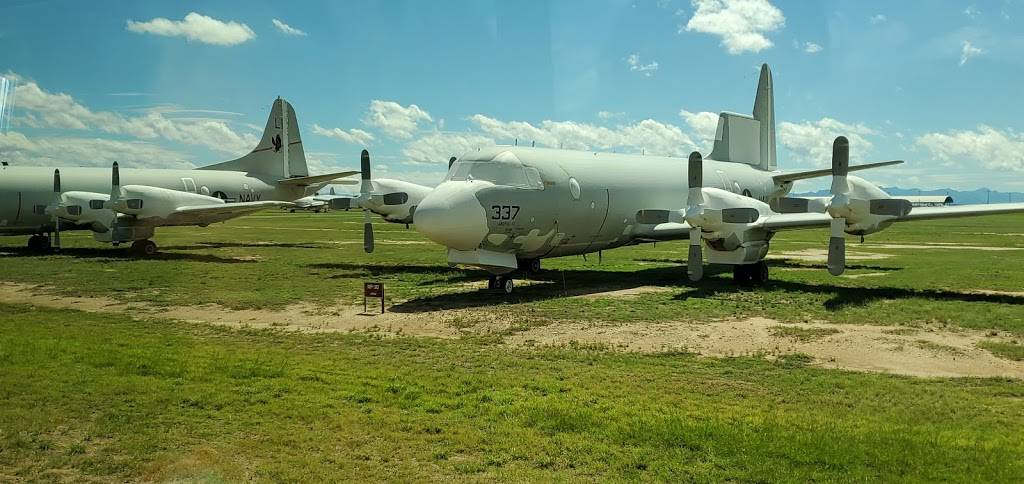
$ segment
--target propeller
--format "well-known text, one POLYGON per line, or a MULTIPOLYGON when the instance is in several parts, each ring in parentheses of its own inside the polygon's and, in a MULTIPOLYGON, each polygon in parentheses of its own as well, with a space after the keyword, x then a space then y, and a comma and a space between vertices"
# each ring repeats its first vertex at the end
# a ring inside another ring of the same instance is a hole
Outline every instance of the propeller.
POLYGON ((839 136, 833 141, 831 198, 827 211, 831 217, 827 264, 829 273, 836 276, 841 275, 845 270, 846 254, 844 233, 851 218, 857 223, 867 220, 870 216, 901 217, 909 213, 912 207, 909 201, 890 197, 876 187, 861 180, 853 184, 848 178, 849 166, 849 141, 845 136, 839 136), (866 198, 874 195, 882 198, 866 198))
POLYGON ((456 160, 456 158, 457 157, 453 156, 449 158, 448 165, 449 171, 450 171, 452 166, 456 160))
POLYGON ((702 187, 703 175, 703 168, 702 158, 699 152, 694 151, 690 154, 688 162, 688 206, 686 211, 687 219, 691 226, 689 236, 689 247, 687 267, 687 272, 691 281, 699 281, 703 275, 702 239, 700 226, 691 222, 691 218, 702 216, 704 200, 702 187))
MULTIPOLYGON (((371 168, 369 155, 368 151, 364 149, 361 154, 361 173, 360 196, 360 200, 369 200, 372 195, 371 168)), ((374 249, 374 239, 371 214, 366 205, 363 205, 364 221, 364 251, 367 253, 372 253, 374 249)))
POLYGON ((112 165, 112 169, 111 190, 109 200, 109 208, 112 212, 113 218, 110 226, 111 238, 115 246, 120 242, 117 239, 117 228, 119 215, 115 208, 115 203, 119 200, 121 193, 120 184, 119 167, 118 162, 114 161, 112 165))

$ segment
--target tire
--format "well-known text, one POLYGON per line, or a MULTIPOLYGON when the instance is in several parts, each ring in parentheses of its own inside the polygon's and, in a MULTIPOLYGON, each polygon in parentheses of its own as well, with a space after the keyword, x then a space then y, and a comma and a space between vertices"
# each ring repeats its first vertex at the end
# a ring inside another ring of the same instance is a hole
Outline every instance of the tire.
POLYGON ((514 283, 512 278, 508 277, 502 281, 501 291, 506 295, 512 295, 514 288, 514 283))
POLYGON ((493 290, 497 288, 498 284, 498 277, 493 275, 488 277, 488 290, 493 290))
POLYGON ((766 285, 769 280, 769 270, 767 264, 762 260, 753 265, 750 266, 750 275, 752 282, 756 285, 766 285))
POLYGON ((156 255, 158 251, 158 248, 156 244, 150 240, 144 240, 141 250, 143 255, 148 257, 156 255))
POLYGON ((733 280, 734 284, 739 285, 745 285, 749 283, 751 278, 750 276, 750 272, 747 265, 733 265, 733 280))

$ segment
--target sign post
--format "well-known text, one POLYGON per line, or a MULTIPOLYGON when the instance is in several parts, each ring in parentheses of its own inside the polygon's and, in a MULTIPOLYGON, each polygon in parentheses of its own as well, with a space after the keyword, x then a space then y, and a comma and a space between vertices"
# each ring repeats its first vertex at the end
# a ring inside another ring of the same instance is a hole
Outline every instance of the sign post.
POLYGON ((364 282, 364 313, 367 313, 367 298, 380 298, 381 304, 381 314, 385 313, 385 288, 383 283, 379 282, 364 282))

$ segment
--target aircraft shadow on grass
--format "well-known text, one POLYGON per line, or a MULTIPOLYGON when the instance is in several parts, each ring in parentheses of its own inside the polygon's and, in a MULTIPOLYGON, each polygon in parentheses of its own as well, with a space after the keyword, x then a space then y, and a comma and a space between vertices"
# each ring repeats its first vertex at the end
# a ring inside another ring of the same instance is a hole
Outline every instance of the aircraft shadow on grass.
POLYGON ((199 242, 194 244, 186 245, 167 246, 163 249, 176 250, 195 250, 210 249, 233 248, 297 248, 320 249, 328 247, 311 242, 299 243, 267 242, 263 243, 225 242, 199 242))
MULTIPOLYGON (((874 301, 919 298, 940 301, 980 302, 1017 305, 1024 305, 1024 296, 960 292, 940 289, 918 289, 895 287, 845 287, 822 284, 772 280, 764 287, 736 286, 731 279, 731 267, 708 265, 705 270, 706 279, 695 283, 688 280, 685 266, 648 268, 624 272, 592 270, 545 271, 530 277, 532 284, 520 284, 512 296, 497 295, 484 288, 485 273, 479 272, 441 280, 449 283, 463 281, 480 281, 480 290, 444 294, 416 298, 391 306, 389 311, 401 313, 413 313, 490 306, 504 302, 522 303, 632 289, 644 286, 688 289, 673 296, 673 300, 682 301, 697 298, 717 298, 742 291, 782 291, 791 293, 831 296, 823 304, 825 310, 834 311, 865 305, 874 301)), ((815 268, 807 265, 773 261, 771 267, 815 268)), ((444 273, 447 268, 421 266, 422 271, 444 273)), ((895 268, 864 266, 859 268, 884 271, 899 270, 895 268)), ((394 273, 402 272, 403 268, 395 267, 394 273)))
MULTIPOLYGON (((80 259, 107 259, 111 262, 134 262, 140 260, 138 256, 132 254, 125 248, 72 248, 64 247, 58 252, 49 255, 69 257, 80 259)), ((253 263, 257 260, 222 257, 210 254, 202 254, 171 252, 159 252, 152 256, 148 256, 144 260, 197 262, 230 264, 241 263, 253 263)), ((5 257, 27 257, 36 258, 40 257, 40 253, 24 248, 17 248, 13 249, 4 249, 5 257)))

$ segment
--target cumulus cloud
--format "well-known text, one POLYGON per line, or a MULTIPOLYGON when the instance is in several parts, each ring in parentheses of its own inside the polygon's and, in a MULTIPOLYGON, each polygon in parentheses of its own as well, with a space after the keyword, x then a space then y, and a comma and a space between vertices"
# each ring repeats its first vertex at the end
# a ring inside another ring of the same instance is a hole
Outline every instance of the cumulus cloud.
MULTIPOLYGON (((136 116, 127 116, 119 113, 103 111, 94 111, 78 102, 69 94, 49 92, 43 89, 35 82, 22 80, 14 90, 20 114, 15 120, 17 124, 35 128, 51 128, 90 131, 98 131, 148 140, 161 139, 205 147, 211 150, 232 155, 240 155, 252 149, 259 141, 255 134, 237 132, 224 121, 206 118, 169 118, 166 110, 152 110, 136 116)), ((13 79, 22 79, 15 74, 11 73, 6 75, 13 79)))
POLYGON ((657 62, 655 61, 645 64, 641 62, 639 55, 634 53, 627 57, 626 62, 630 67, 630 71, 639 72, 643 74, 644 76, 649 77, 658 70, 659 66, 657 62))
POLYGON ((680 25, 680 31, 697 32, 719 36, 722 44, 730 54, 736 55, 748 52, 759 52, 772 46, 772 42, 765 35, 778 30, 785 26, 785 18, 780 10, 766 0, 691 0, 695 11, 685 26, 680 25))
POLYGON ((606 150, 615 149, 625 149, 638 152, 643 151, 650 154, 679 155, 692 150, 695 145, 689 136, 676 126, 648 119, 636 123, 609 127, 571 121, 558 121, 546 120, 536 125, 522 121, 504 121, 477 114, 469 119, 482 131, 495 139, 507 142, 517 139, 522 143, 533 142, 540 146, 585 150, 596 149, 606 150))
POLYGON ((0 153, 3 153, 3 160, 11 162, 14 166, 61 166, 66 165, 108 167, 115 161, 126 167, 165 168, 186 169, 195 167, 181 154, 147 142, 78 137, 51 137, 29 138, 18 132, 0 133, 0 153))
POLYGON ((1024 171, 1024 135, 1010 131, 1003 131, 981 124, 974 130, 952 131, 945 133, 929 133, 916 138, 915 144, 926 150, 938 159, 954 164, 961 161, 970 161, 977 162, 989 169, 1024 171))
POLYGON ((483 147, 495 145, 494 140, 477 133, 463 133, 435 131, 415 139, 403 148, 402 153, 410 161, 417 163, 447 163, 451 156, 460 156, 465 153, 483 147))
POLYGON ((822 51, 823 47, 817 43, 811 42, 806 42, 802 44, 802 48, 803 52, 810 54, 814 54, 822 51))
POLYGON ((433 122, 433 117, 413 103, 406 107, 392 101, 373 100, 363 120, 366 125, 380 129, 386 134, 394 138, 409 139, 419 128, 419 124, 423 122, 433 122))
POLYGON ((624 112, 620 112, 604 111, 598 111, 597 115, 600 119, 607 120, 621 117, 626 115, 624 112))
POLYGON ((232 21, 226 22, 194 12, 185 15, 183 20, 171 20, 164 18, 155 18, 149 21, 140 22, 129 19, 126 26, 127 30, 137 33, 144 33, 172 37, 184 37, 188 40, 214 45, 229 46, 243 43, 257 37, 252 29, 246 24, 232 21))
POLYGON ((347 143, 365 146, 371 143, 375 138, 372 134, 363 130, 353 128, 347 131, 340 128, 324 128, 316 124, 312 124, 312 133, 337 139, 347 143))
POLYGON ((282 33, 286 35, 295 36, 307 36, 307 33, 304 31, 293 27, 275 18, 272 21, 273 25, 282 33))
POLYGON ((719 116, 717 113, 709 112, 690 112, 684 109, 679 112, 680 117, 686 122, 692 132, 698 139, 700 147, 709 151, 713 144, 717 131, 719 116))
POLYGON ((984 54, 984 51, 981 49, 972 45, 970 41, 965 40, 962 44, 961 56, 959 65, 964 66, 968 60, 979 55, 984 54))
POLYGON ((865 136, 876 134, 874 130, 861 124, 849 124, 827 117, 820 120, 800 123, 782 122, 778 124, 777 134, 778 142, 803 160, 796 160, 823 167, 831 165, 832 145, 835 138, 840 135, 846 136, 850 143, 851 158, 856 158, 861 154, 869 152, 874 146, 865 136))
POLYGON ((877 25, 885 22, 888 20, 886 15, 882 14, 877 14, 869 18, 869 22, 873 25, 877 25))

